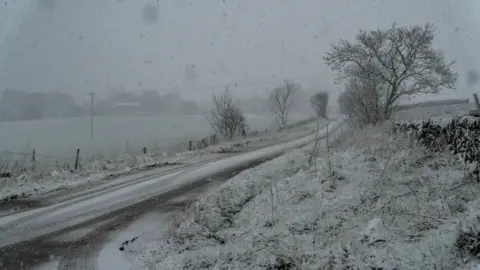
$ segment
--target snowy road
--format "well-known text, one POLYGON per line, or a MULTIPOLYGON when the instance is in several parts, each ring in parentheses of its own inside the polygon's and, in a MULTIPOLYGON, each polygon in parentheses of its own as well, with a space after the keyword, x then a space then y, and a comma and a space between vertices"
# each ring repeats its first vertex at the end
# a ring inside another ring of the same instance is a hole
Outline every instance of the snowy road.
MULTIPOLYGON (((132 212, 135 206, 150 201, 150 204, 158 200, 162 201, 168 197, 181 195, 187 187, 223 172, 229 171, 275 157, 290 149, 303 146, 313 141, 315 135, 311 135, 302 138, 249 152, 183 168, 173 169, 158 175, 148 176, 142 175, 123 185, 117 185, 109 189, 102 189, 82 195, 70 200, 44 207, 0 218, 0 254, 11 246, 20 245, 28 245, 24 243, 39 241, 43 238, 50 238, 72 230, 79 229, 104 220, 129 217, 124 213, 132 212)), ((329 124, 331 132, 340 125, 337 121, 329 124)), ((126 223, 117 221, 106 225, 111 230, 109 226, 115 226, 126 223)))

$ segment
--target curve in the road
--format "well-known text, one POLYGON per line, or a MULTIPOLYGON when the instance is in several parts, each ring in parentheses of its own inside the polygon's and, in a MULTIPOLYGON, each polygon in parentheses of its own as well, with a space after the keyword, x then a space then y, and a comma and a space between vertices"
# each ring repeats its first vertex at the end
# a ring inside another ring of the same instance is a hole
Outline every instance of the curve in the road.
POLYGON ((205 179, 194 184, 184 187, 169 194, 164 195, 160 198, 152 199, 138 204, 133 207, 126 209, 113 220, 99 227, 87 235, 70 246, 66 253, 61 257, 58 270, 96 270, 99 254, 110 233, 120 230, 128 226, 139 217, 153 210, 153 208, 159 208, 165 211, 171 211, 180 207, 184 207, 188 204, 188 200, 181 203, 169 201, 177 197, 201 188, 211 181, 221 183, 229 179, 242 171, 255 167, 266 161, 266 160, 248 164, 235 170, 225 171, 217 174, 210 180, 205 179))

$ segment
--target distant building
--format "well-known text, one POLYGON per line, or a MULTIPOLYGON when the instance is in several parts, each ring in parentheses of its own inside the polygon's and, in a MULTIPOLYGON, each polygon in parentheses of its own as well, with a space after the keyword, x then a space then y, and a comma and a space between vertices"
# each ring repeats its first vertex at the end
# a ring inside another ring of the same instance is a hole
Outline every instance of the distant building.
POLYGON ((143 90, 139 95, 134 93, 122 91, 111 91, 105 99, 98 102, 96 108, 97 115, 139 115, 162 114, 196 114, 200 113, 200 109, 197 103, 192 100, 184 100, 178 91, 165 91, 160 93, 155 90, 143 90))
POLYGON ((117 104, 116 102, 113 112, 115 114, 124 115, 139 114, 141 111, 142 113, 142 104, 138 102, 118 102, 117 104))

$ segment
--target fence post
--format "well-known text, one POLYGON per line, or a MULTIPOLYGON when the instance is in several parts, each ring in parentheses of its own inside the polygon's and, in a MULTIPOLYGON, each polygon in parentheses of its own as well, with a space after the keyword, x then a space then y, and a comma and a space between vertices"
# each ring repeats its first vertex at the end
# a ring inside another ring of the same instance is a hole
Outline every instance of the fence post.
POLYGON ((147 148, 145 147, 143 147, 143 153, 144 155, 147 154, 147 148))
POLYGON ((32 167, 33 171, 35 169, 36 157, 36 153, 35 149, 33 149, 32 154, 32 167))
POLYGON ((74 166, 74 170, 77 170, 78 169, 79 161, 79 157, 80 149, 77 149, 76 153, 76 157, 74 166))

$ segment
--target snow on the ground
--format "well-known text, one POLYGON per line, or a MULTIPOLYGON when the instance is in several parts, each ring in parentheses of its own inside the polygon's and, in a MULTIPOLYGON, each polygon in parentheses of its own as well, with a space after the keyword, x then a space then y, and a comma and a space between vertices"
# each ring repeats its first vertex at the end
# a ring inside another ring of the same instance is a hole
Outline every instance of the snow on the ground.
POLYGON ((127 247, 126 251, 136 256, 135 262, 143 269, 475 269, 480 257, 480 185, 471 179, 466 164, 447 153, 433 153, 406 137, 392 134, 389 126, 343 132, 343 141, 335 141, 329 152, 322 145, 315 163, 308 164, 311 150, 296 150, 235 176, 215 191, 206 194, 185 211, 174 217, 168 224, 165 233, 159 233, 154 237, 145 237, 127 247))
MULTIPOLYGON (((285 129, 280 132, 251 137, 250 138, 240 139, 233 142, 227 142, 214 145, 208 147, 203 151, 211 153, 229 153, 234 152, 247 151, 256 148, 268 146, 277 143, 294 139, 302 136, 306 136, 310 134, 316 130, 316 121, 310 121, 312 122, 305 123, 299 126, 296 126, 292 128, 285 129)), ((323 128, 327 122, 326 120, 319 120, 320 128, 323 128)))
POLYGON ((53 191, 61 191, 88 184, 96 183, 106 178, 110 178, 138 172, 146 169, 178 163, 192 163, 215 157, 219 154, 226 151, 220 149, 229 149, 227 152, 236 152, 247 151, 285 141, 292 140, 301 136, 305 136, 314 131, 314 127, 310 121, 301 125, 286 129, 276 133, 268 133, 252 134, 246 139, 238 139, 233 142, 225 142, 199 150, 175 153, 163 153, 159 154, 149 153, 146 155, 139 155, 123 154, 114 159, 95 159, 88 162, 82 160, 80 170, 76 171, 60 166, 38 166, 34 172, 29 171, 20 173, 12 173, 12 178, 0 178, 0 200, 8 200, 28 197, 32 195, 41 195, 53 191))
POLYGON ((123 155, 118 158, 118 162, 100 161, 100 160, 87 164, 87 166, 77 171, 46 167, 39 168, 33 172, 26 172, 11 178, 0 178, 0 200, 6 201, 19 198, 25 198, 34 195, 40 195, 55 190, 59 191, 95 182, 104 179, 136 172, 150 168, 154 168, 160 166, 168 166, 167 161, 146 156, 139 157, 123 155))

